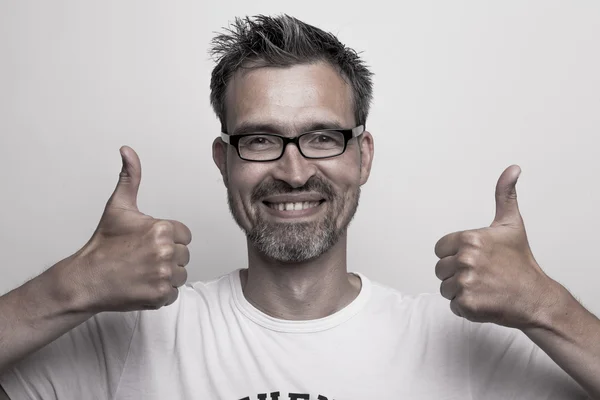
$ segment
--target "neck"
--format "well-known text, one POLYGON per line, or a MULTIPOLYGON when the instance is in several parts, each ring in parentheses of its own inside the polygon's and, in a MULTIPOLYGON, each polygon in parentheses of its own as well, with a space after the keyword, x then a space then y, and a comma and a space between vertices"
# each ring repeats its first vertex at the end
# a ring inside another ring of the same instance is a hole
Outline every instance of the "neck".
POLYGON ((293 263, 283 263, 266 257, 257 251, 252 244, 248 242, 248 251, 249 265, 247 269, 241 271, 241 280, 244 296, 253 306, 272 317, 289 320, 306 320, 322 318, 339 311, 354 300, 360 291, 361 286, 360 278, 347 273, 346 258, 346 234, 328 251, 316 259, 307 262, 293 263))

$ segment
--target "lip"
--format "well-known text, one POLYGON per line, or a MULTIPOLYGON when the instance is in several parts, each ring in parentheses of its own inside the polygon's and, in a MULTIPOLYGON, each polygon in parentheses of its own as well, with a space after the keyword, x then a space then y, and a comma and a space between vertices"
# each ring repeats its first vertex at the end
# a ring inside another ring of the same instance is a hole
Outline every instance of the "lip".
MULTIPOLYGON (((318 203, 320 204, 314 207, 301 210, 281 210, 272 208, 263 202, 261 204, 265 209, 267 213, 275 217, 283 219, 292 219, 304 217, 310 217, 315 215, 322 211, 323 207, 324 200, 318 203)), ((319 201, 317 200, 305 200, 308 201, 319 201)), ((295 201, 288 201, 291 202, 297 202, 295 201)), ((297 200, 298 202, 301 200, 297 200)))

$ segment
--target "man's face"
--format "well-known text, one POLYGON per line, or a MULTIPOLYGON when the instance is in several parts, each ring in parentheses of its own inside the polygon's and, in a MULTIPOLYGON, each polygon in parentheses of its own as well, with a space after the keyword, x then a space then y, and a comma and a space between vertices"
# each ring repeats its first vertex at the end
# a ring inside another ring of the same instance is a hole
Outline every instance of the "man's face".
MULTIPOLYGON (((227 189, 229 206, 236 222, 245 232, 252 245, 266 256, 281 262, 299 262, 314 259, 328 250, 346 233, 346 229, 357 208, 361 186, 368 179, 373 153, 372 135, 365 131, 359 141, 355 138, 349 141, 345 152, 341 156, 325 159, 305 159, 293 144, 288 145, 279 161, 255 162, 239 159, 236 149, 217 138, 213 144, 213 157, 222 174, 227 189)), ((231 134, 258 132, 271 133, 292 137, 311 130, 326 128, 352 128, 356 125, 353 110, 351 89, 330 65, 323 63, 280 68, 267 67, 238 71, 230 81, 226 94, 227 132, 231 134)))

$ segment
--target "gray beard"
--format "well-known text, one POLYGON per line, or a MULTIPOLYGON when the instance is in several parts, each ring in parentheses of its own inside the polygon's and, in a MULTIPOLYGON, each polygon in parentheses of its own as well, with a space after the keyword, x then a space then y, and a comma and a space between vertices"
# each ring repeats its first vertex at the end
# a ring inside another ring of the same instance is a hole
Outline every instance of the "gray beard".
POLYGON ((264 220, 258 212, 256 216, 256 220, 250 230, 245 229, 241 223, 241 219, 234 209, 232 196, 228 189, 228 202, 230 210, 239 227, 244 231, 248 239, 257 250, 266 256, 277 261, 290 263, 307 261, 317 258, 332 248, 344 234, 357 209, 360 195, 360 187, 352 198, 344 199, 351 202, 347 215, 342 221, 336 221, 336 216, 340 216, 344 211, 344 201, 338 198, 338 206, 330 210, 322 221, 294 223, 271 223, 264 220))
POLYGON ((262 220, 249 231, 246 234, 251 243, 262 253, 271 258, 283 262, 298 262, 311 260, 321 255, 331 248, 338 240, 342 232, 336 232, 335 227, 335 223, 329 217, 322 223, 315 222, 309 223, 288 223, 270 224, 262 220))

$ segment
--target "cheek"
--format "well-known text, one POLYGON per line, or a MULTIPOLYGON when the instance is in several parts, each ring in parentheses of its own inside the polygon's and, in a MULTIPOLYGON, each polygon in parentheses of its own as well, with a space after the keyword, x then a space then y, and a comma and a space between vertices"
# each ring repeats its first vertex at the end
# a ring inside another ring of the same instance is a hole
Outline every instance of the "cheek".
POLYGON ((253 165, 230 160, 228 171, 229 187, 231 194, 237 205, 241 204, 247 210, 250 206, 250 197, 253 190, 264 178, 264 174, 257 168, 253 165))
POLYGON ((347 157, 336 163, 324 164, 321 169, 324 176, 335 188, 342 197, 348 193, 355 191, 360 185, 361 170, 359 157, 357 154, 356 157, 347 157))
POLYGON ((326 179, 332 184, 337 195, 337 201, 335 207, 341 218, 353 208, 355 204, 357 193, 360 190, 361 176, 360 162, 358 154, 356 156, 348 157, 343 160, 344 162, 323 170, 326 179))

